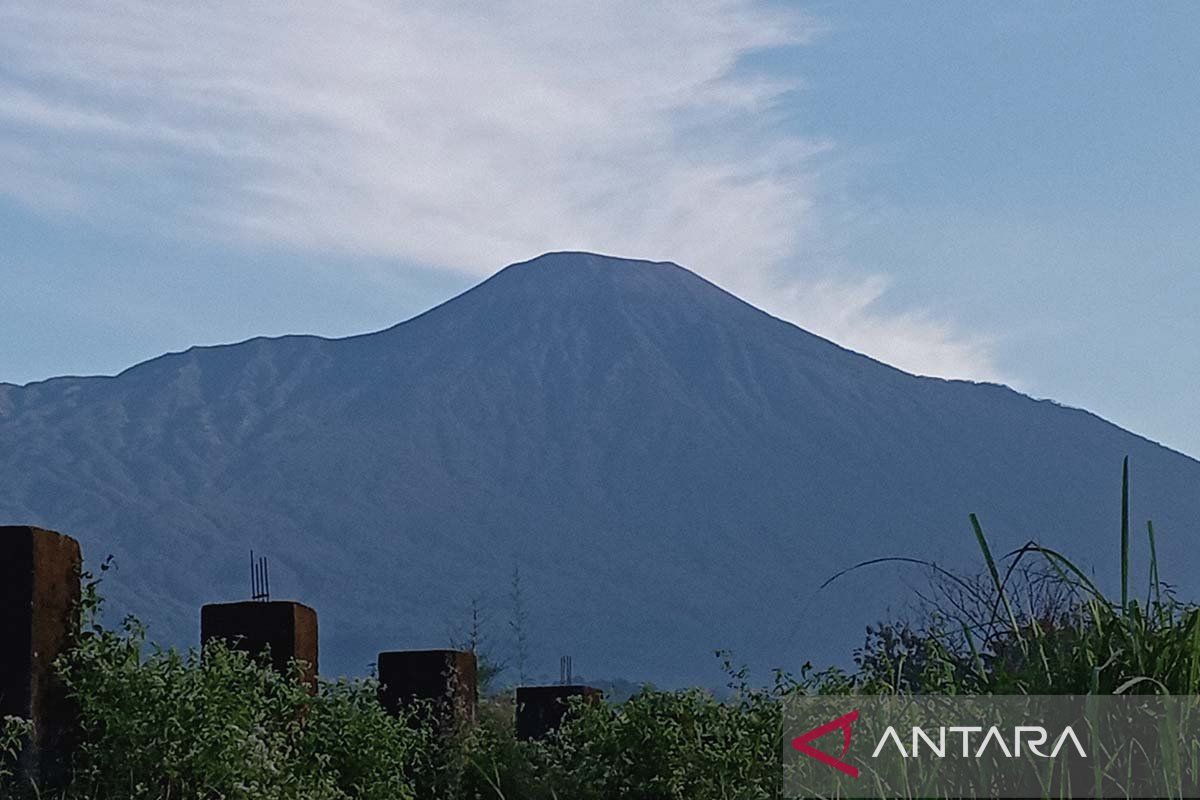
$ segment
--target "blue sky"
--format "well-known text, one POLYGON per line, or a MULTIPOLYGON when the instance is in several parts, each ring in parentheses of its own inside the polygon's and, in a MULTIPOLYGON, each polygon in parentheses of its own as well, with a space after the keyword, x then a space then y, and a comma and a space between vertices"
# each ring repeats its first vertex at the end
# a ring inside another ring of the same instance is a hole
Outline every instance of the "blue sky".
POLYGON ((22 383, 64 373, 110 373, 168 350, 292 331, 342 335, 384 327, 451 296, 504 264, 557 248, 676 260, 766 309, 836 341, 918 373, 1005 381, 1028 393, 1077 405, 1190 454, 1200 455, 1200 268, 1200 10, 1192 4, 1043 3, 979 4, 682 2, 398 4, 362 0, 343 12, 304 0, 281 12, 243 5, 186 7, 132 0, 92 10, 76 4, 9 0, 0 12, 0 381, 22 383))

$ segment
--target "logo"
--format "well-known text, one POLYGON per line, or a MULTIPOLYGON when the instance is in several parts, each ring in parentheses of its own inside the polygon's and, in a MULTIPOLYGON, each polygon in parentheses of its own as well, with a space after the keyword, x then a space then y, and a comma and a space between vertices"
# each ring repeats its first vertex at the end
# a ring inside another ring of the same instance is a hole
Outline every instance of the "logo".
POLYGON ((857 709, 796 737, 792 742, 792 748, 822 763, 854 778, 859 778, 859 769, 841 760, 846 756, 851 743, 852 725, 859 717, 859 710, 857 709), (811 742, 839 729, 843 732, 843 743, 841 752, 837 758, 812 746, 811 742))
POLYGON ((915 786, 926 797, 987 797, 1017 799, 1051 795, 1066 797, 1126 797, 1138 800, 1168 796, 1200 798, 1200 763, 1194 758, 1200 738, 1200 695, 1066 695, 813 695, 797 693, 782 700, 782 731, 778 741, 785 796, 863 798, 911 796, 915 786))

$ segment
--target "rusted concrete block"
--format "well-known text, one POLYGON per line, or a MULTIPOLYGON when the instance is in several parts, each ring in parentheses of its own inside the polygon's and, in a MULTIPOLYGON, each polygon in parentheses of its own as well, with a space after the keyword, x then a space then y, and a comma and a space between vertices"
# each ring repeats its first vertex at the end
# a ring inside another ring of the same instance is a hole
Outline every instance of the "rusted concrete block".
POLYGON ((59 784, 65 774, 75 717, 74 708, 52 664, 71 645, 77 632, 77 611, 80 598, 81 553, 78 541, 56 532, 28 526, 0 526, 0 717, 11 715, 33 721, 34 732, 21 753, 19 765, 22 778, 36 780, 49 787, 59 784))
POLYGON ((577 684, 524 687, 518 688, 516 694, 516 724, 518 737, 526 740, 544 738, 560 728, 567 716, 571 698, 582 697, 588 702, 603 702, 603 692, 593 687, 577 684))
POLYGON ((201 641, 203 646, 215 639, 225 640, 232 647, 258 656, 269 650, 271 665, 278 671, 287 675, 292 659, 303 663, 302 680, 314 689, 318 672, 318 619, 315 610, 298 602, 286 601, 245 601, 204 605, 201 611, 201 641))
POLYGON ((471 651, 449 650, 387 651, 379 654, 377 663, 378 675, 381 684, 380 699, 385 708, 395 715, 415 701, 428 701, 441 723, 475 721, 477 708, 477 668, 475 656, 471 651))

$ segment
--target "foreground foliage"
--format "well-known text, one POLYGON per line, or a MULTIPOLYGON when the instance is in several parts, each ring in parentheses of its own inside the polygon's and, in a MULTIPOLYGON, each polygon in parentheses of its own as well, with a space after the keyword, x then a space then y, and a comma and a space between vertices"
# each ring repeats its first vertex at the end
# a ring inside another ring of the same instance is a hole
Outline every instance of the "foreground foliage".
POLYGON ((979 575, 968 579, 926 563, 934 576, 917 625, 895 624, 869 629, 867 646, 859 655, 859 680, 864 689, 935 694, 1118 694, 1131 693, 1200 694, 1200 607, 1177 598, 1171 586, 1160 579, 1154 525, 1147 521, 1145 533, 1149 565, 1143 600, 1136 596, 1129 569, 1134 534, 1129 519, 1128 464, 1126 460, 1122 489, 1119 598, 1109 598, 1086 572, 1060 552, 1031 542, 997 561, 975 514, 969 520, 985 566, 979 575))
POLYGON ((208 647, 203 655, 145 648, 143 631, 132 621, 121 634, 94 628, 63 664, 68 686, 79 704, 82 740, 75 757, 72 796, 92 798, 278 798, 358 798, 384 800, 412 797, 407 768, 423 745, 420 733, 383 712, 371 682, 324 683, 314 695, 294 677, 284 676, 223 645, 208 647))
MULTIPOLYGON (((237 651, 215 645, 202 654, 148 648, 142 628, 130 619, 118 633, 92 623, 98 600, 94 581, 85 586, 84 634, 60 667, 80 711, 80 739, 69 787, 37 795, 75 800, 260 800, 421 799, 572 800, 763 800, 780 797, 781 700, 793 693, 1077 694, 1086 693, 1200 693, 1200 608, 1178 600, 1159 578, 1152 525, 1146 527, 1151 567, 1144 600, 1133 598, 1128 570, 1131 533, 1127 514, 1122 518, 1120 599, 1108 599, 1082 570, 1057 552, 1031 544, 996 560, 977 519, 970 518, 984 567, 977 576, 963 578, 928 563, 931 582, 916 620, 872 626, 850 672, 804 668, 797 677, 779 673, 770 687, 758 688, 725 656, 731 694, 725 701, 699 690, 666 692, 647 689, 621 704, 579 704, 559 734, 539 743, 515 739, 511 695, 485 699, 478 724, 434 732, 420 714, 397 720, 382 711, 373 680, 322 683, 315 693, 237 651)), ((12 783, 11 760, 27 726, 11 719, 0 727, 0 795, 28 791, 12 783)))

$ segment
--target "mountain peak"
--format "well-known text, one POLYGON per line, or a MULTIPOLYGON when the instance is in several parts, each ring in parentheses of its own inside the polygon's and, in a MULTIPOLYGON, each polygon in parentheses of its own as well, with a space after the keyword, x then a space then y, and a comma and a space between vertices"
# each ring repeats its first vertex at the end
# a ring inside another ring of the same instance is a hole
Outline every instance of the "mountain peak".
POLYGON ((582 251, 554 251, 506 266, 479 284, 415 319, 442 318, 445 314, 466 315, 493 313, 514 317, 528 317, 538 309, 544 312, 589 311, 595 314, 610 314, 649 304, 668 314, 670 309, 700 305, 712 307, 734 302, 747 310, 751 307, 688 269, 672 262, 627 258, 582 251))
POLYGON ((584 251, 551 251, 527 260, 509 265, 494 275, 492 279, 507 275, 518 274, 532 278, 565 277, 576 279, 586 276, 620 278, 654 275, 664 279, 668 276, 678 279, 686 276, 698 282, 708 283, 696 273, 674 262, 623 257, 584 251))
MULTIPOLYGON (((442 352, 455 352, 469 360, 468 353, 520 340, 519 348, 531 350, 564 347, 574 360, 593 358, 603 351, 603 364, 626 359, 634 346, 666 353, 684 354, 704 345, 738 361, 746 351, 768 352, 793 363, 836 363, 840 372, 873 369, 902 373, 768 314, 679 264, 578 251, 555 251, 506 266, 476 286, 417 317, 390 328, 387 332, 456 343, 442 352)), ((705 359, 669 358, 701 369, 705 359)))
POLYGON ((672 262, 654 261, 646 259, 624 257, 587 251, 568 251, 550 251, 522 262, 514 263, 511 267, 547 267, 552 268, 607 267, 611 268, 634 265, 651 266, 664 266, 679 267, 672 262))

